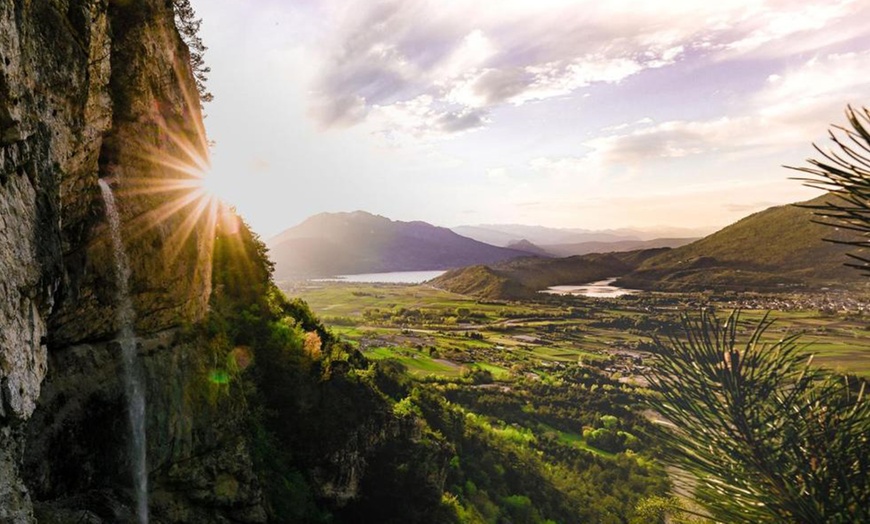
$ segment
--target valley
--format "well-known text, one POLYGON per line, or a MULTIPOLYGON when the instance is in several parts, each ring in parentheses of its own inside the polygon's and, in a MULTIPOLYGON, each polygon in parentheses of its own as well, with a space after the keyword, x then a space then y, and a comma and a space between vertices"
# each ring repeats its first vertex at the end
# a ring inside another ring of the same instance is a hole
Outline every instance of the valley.
MULTIPOLYGON (((395 409, 425 405, 420 396, 445 404, 488 438, 486 445, 475 450, 491 453, 517 453, 527 457, 522 474, 512 465, 513 475, 541 475, 546 480, 535 490, 508 482, 507 487, 495 488, 487 476, 488 468, 478 463, 464 485, 447 483, 444 495, 459 504, 458 514, 479 512, 476 517, 462 517, 463 521, 486 521, 497 514, 511 515, 512 508, 505 502, 510 490, 522 489, 533 517, 523 522, 570 521, 569 514, 545 502, 554 497, 566 501, 575 513, 597 522, 609 522, 606 512, 612 512, 614 522, 638 522, 637 507, 668 492, 688 493, 680 484, 680 475, 661 466, 656 413, 649 411, 648 401, 653 395, 645 375, 656 362, 651 352, 652 336, 682 335, 680 313, 712 308, 723 316, 733 309, 741 309, 738 333, 745 337, 767 313, 776 320, 766 334, 766 343, 799 333, 815 364, 861 377, 870 377, 870 336, 865 319, 870 312, 868 297, 845 292, 764 294, 758 293, 630 293, 613 299, 541 293, 531 299, 510 301, 479 299, 438 289, 429 284, 387 284, 307 281, 281 284, 287 295, 302 297, 333 333, 360 351, 376 368, 403 376, 412 386, 395 398, 395 409), (582 489, 589 489, 590 475, 600 468, 613 472, 597 489, 610 502, 589 504, 564 482, 569 479, 582 489)), ((456 444, 456 462, 474 461, 468 448, 456 444)), ((444 416, 423 413, 429 427, 437 427, 444 416)))
POLYGON ((0 524, 109 523, 650 524, 870 522, 870 181, 870 112, 854 94, 866 92, 870 6, 850 1, 831 9, 819 2, 701 3, 507 2, 493 7, 473 2, 208 2, 204 0, 0 0, 0 524))
MULTIPOLYGON (((286 294, 303 298, 328 327, 374 358, 398 357, 417 377, 457 377, 463 369, 479 366, 495 371, 500 380, 531 372, 540 379, 579 362, 601 370, 616 362, 641 360, 652 333, 665 336, 678 334, 680 312, 712 308, 723 314, 738 308, 746 325, 751 325, 769 311, 775 322, 769 334, 778 336, 799 333, 814 361, 838 371, 870 377, 870 333, 865 324, 870 311, 870 297, 847 292, 770 294, 754 293, 653 293, 631 294, 615 298, 593 298, 540 294, 536 299, 515 301, 478 299, 423 285, 322 282, 283 283, 286 294)), ((635 369, 632 373, 621 372, 617 378, 629 383, 638 377, 635 369)), ((619 366, 632 369, 624 362, 619 366)))

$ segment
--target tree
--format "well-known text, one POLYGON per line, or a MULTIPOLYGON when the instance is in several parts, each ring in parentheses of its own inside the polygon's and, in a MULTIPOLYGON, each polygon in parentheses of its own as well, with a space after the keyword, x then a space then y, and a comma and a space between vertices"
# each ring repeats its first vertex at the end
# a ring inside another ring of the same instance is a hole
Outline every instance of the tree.
POLYGON ((864 384, 857 390, 850 381, 811 365, 811 356, 802 349, 794 335, 768 344, 761 340, 771 322, 765 318, 743 342, 737 331, 739 315, 733 312, 724 322, 705 310, 699 317, 683 316, 683 337, 654 340, 654 352, 659 359, 648 377, 658 395, 651 403, 673 427, 662 432, 668 458, 697 478, 696 499, 717 522, 870 522, 870 404, 864 400, 864 384))
MULTIPOLYGON (((667 457, 697 478, 695 498, 714 521, 723 522, 870 522, 870 405, 864 397, 866 384, 811 365, 812 359, 792 336, 771 343, 762 339, 771 322, 765 317, 748 336, 738 332, 739 314, 733 313, 724 321, 705 311, 697 317, 683 316, 683 335, 666 339, 655 338, 651 348, 659 360, 647 376, 656 394, 651 405, 666 418, 668 427, 662 431, 667 457)), ((801 179, 810 185, 831 191, 832 201, 816 208, 819 223, 859 232, 865 239, 846 243, 866 248, 870 227, 870 111, 855 112, 850 106, 846 114, 852 129, 837 126, 829 134, 839 152, 820 151, 824 160, 809 160, 810 167, 795 168, 814 177, 801 179)), ((867 271, 870 260, 853 253, 854 266, 867 271)))
POLYGON ((208 48, 204 44, 199 34, 202 22, 197 16, 189 0, 173 0, 173 5, 176 26, 183 40, 189 49, 191 67, 199 94, 201 103, 206 103, 213 100, 213 96, 208 90, 206 84, 208 75, 212 69, 205 65, 204 55, 208 48))
MULTIPOLYGON (((851 129, 841 126, 833 126, 829 133, 829 137, 839 151, 824 150, 814 143, 814 147, 821 155, 823 160, 807 159, 810 166, 789 168, 809 174, 813 177, 796 178, 809 186, 831 192, 832 200, 820 206, 806 206, 815 210, 818 217, 817 223, 858 232, 864 238, 860 240, 834 242, 870 248, 870 242, 867 238, 870 234, 870 128, 870 110, 863 108, 857 112, 850 105, 845 112, 851 129)), ((870 260, 863 255, 849 254, 857 263, 847 264, 870 273, 870 260)))

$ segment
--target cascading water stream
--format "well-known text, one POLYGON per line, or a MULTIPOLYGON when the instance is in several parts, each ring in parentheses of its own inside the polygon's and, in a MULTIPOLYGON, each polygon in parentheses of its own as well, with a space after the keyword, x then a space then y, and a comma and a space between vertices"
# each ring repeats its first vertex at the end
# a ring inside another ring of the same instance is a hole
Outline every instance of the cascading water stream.
POLYGON ((145 421, 145 395, 144 386, 137 360, 137 346, 134 328, 135 316, 132 301, 129 295, 129 285, 130 269, 128 259, 122 241, 120 219, 111 188, 105 180, 98 180, 106 207, 114 256, 117 293, 116 317, 120 326, 119 339, 122 351, 123 370, 131 433, 130 446, 132 475, 135 494, 136 510, 139 524, 148 524, 148 500, 145 421))

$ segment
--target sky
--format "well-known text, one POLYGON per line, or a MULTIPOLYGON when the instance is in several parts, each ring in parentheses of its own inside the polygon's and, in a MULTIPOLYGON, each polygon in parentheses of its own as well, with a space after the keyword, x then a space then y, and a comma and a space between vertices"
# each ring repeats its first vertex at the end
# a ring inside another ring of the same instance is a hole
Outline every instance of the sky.
POLYGON ((827 147, 826 134, 831 124, 844 124, 847 103, 859 107, 870 103, 870 6, 866 0, 772 1, 748 0, 606 0, 461 0, 191 0, 202 23, 212 102, 205 105, 207 133, 213 142, 211 186, 266 239, 320 212, 364 210, 398 220, 422 220, 438 225, 502 223, 593 229, 670 227, 712 231, 769 206, 809 199, 819 192, 803 187, 783 165, 801 165, 816 154, 811 143, 827 147))

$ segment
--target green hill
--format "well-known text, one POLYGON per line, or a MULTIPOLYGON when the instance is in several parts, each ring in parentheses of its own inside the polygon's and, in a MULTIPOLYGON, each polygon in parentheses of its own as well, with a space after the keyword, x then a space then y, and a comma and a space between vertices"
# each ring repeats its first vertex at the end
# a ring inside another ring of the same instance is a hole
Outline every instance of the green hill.
MULTIPOLYGON (((665 290, 672 289, 704 289, 767 290, 797 287, 833 285, 860 281, 860 273, 844 266, 848 259, 845 253, 854 252, 856 248, 824 241, 824 239, 846 240, 850 238, 847 232, 812 222, 814 212, 797 204, 773 207, 749 216, 715 233, 693 243, 657 254, 639 265, 638 269, 620 279, 616 284, 628 287, 665 290)), ((817 205, 831 199, 827 194, 801 204, 817 205)))
POLYGON ((433 286, 459 294, 476 296, 486 298, 506 299, 525 298, 530 296, 536 291, 524 285, 505 274, 484 265, 477 265, 451 270, 430 282, 433 286))
POLYGON ((620 277, 615 284, 629 288, 671 291, 701 290, 770 291, 809 288, 853 286, 866 280, 860 273, 843 265, 850 260, 845 254, 860 252, 857 248, 825 241, 855 239, 848 232, 813 222, 813 211, 800 205, 819 205, 833 197, 825 195, 800 204, 773 207, 749 216, 713 234, 682 247, 641 250, 622 253, 594 254, 555 259, 518 258, 487 267, 477 266, 452 271, 433 281, 434 285, 455 292, 490 298, 528 298, 539 290, 555 285, 581 284, 611 277, 620 277))
POLYGON ((631 271, 636 265, 629 262, 632 257, 637 257, 636 253, 594 254, 557 259, 550 259, 527 257, 510 260, 489 267, 480 265, 452 270, 431 281, 432 285, 452 292, 494 299, 518 299, 532 297, 538 291, 554 285, 567 284, 578 284, 623 275, 631 271))

